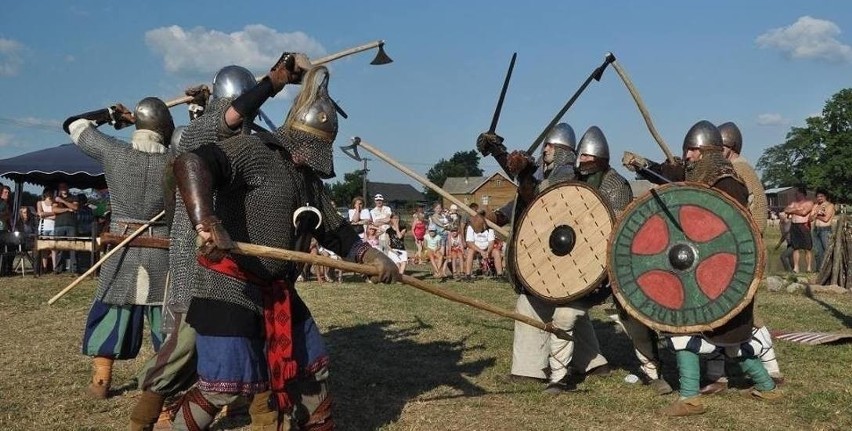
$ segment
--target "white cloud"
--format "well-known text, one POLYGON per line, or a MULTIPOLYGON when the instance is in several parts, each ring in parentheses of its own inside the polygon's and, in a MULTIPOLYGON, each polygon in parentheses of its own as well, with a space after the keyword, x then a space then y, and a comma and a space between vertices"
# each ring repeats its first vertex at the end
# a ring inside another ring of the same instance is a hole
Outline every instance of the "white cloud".
POLYGON ((24 49, 24 45, 12 39, 0 38, 0 76, 16 76, 23 62, 21 55, 24 49))
POLYGON ((56 129, 61 127, 61 122, 57 120, 37 118, 35 117, 25 117, 13 120, 18 124, 25 127, 42 128, 56 129))
POLYGON ((757 124, 763 126, 781 126, 786 125, 790 122, 780 114, 776 113, 764 113, 757 116, 757 124))
POLYGON ((237 64, 254 71, 263 71, 271 67, 284 51, 302 52, 313 58, 325 54, 325 50, 319 42, 302 32, 282 33, 260 24, 246 25, 243 30, 230 33, 198 27, 187 30, 179 26, 161 27, 146 32, 145 37, 146 43, 153 52, 162 56, 166 72, 189 75, 200 74, 212 74, 227 64, 237 64))
POLYGON ((0 133, 0 148, 6 148, 11 147, 15 145, 13 141, 14 137, 13 135, 5 133, 0 133))
POLYGON ((772 29, 757 37, 756 42, 760 48, 778 49, 792 59, 814 59, 835 62, 852 62, 852 46, 843 43, 836 38, 841 34, 841 29, 834 22, 815 18, 808 16, 802 16, 794 23, 786 27, 772 29))

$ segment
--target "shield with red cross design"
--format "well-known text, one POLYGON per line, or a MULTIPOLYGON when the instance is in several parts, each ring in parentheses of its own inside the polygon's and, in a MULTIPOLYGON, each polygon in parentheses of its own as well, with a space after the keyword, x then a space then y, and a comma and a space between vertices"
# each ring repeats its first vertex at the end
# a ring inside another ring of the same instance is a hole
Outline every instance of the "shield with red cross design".
POLYGON ((652 329, 681 334, 708 331, 723 325, 751 302, 764 270, 765 251, 760 233, 746 209, 729 196, 700 183, 681 182, 663 185, 636 199, 625 209, 612 234, 608 252, 608 272, 615 297, 628 313, 652 329))
POLYGON ((614 216, 600 195, 593 187, 581 182, 564 182, 545 189, 528 205, 514 224, 512 240, 508 255, 509 264, 515 279, 530 293, 552 304, 563 304, 582 297, 599 286, 606 279, 606 257, 607 243, 613 228, 614 216))

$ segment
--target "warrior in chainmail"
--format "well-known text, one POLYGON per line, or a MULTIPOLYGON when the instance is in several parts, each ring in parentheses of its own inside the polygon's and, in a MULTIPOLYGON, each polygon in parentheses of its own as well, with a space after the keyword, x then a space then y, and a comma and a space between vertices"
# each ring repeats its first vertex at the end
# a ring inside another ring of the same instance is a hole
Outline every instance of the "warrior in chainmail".
POLYGON ((303 86, 282 126, 273 133, 234 136, 215 145, 206 145, 178 157, 174 166, 175 176, 190 219, 203 242, 199 259, 199 281, 195 286, 185 320, 196 330, 198 384, 185 395, 174 424, 175 429, 207 429, 218 411, 240 395, 256 394, 251 407, 253 429, 332 429, 331 402, 327 389, 328 357, 316 324, 293 286, 299 271, 294 263, 227 253, 240 241, 307 252, 312 236, 324 247, 352 261, 368 263, 376 266, 381 282, 392 282, 400 277, 394 263, 382 253, 361 241, 354 229, 337 212, 320 180, 334 176, 332 152, 337 130, 337 109, 328 94, 328 69, 301 65, 297 55, 285 54, 262 81, 235 100, 225 112, 224 121, 252 117, 264 101, 278 93, 286 83, 299 82, 305 69, 303 86))
MULTIPOLYGON (((87 154, 102 163, 110 193, 112 215, 110 231, 116 234, 130 234, 164 210, 162 187, 163 173, 168 157, 167 150, 174 127, 168 108, 160 99, 149 97, 139 102, 133 115, 121 105, 72 117, 65 121, 64 127, 74 142, 87 154), (136 129, 129 144, 100 132, 95 126, 109 121, 120 127, 135 121, 136 129)), ((82 348, 83 353, 94 357, 93 379, 88 391, 97 398, 106 398, 110 387, 113 360, 118 359, 131 359, 137 355, 142 343, 143 319, 147 317, 155 350, 159 349, 162 338, 160 328, 162 303, 168 267, 168 255, 167 250, 129 246, 107 259, 101 269, 97 293, 87 319, 82 348)), ((154 222, 143 235, 166 239, 169 235, 169 226, 164 222, 154 222)))
MULTIPOLYGON (((748 209, 760 232, 766 228, 768 207, 764 188, 757 175, 746 159, 740 155, 742 148, 742 135, 738 127, 731 121, 718 126, 722 138, 723 154, 732 164, 737 174, 743 181, 748 190, 748 209)), ((772 338, 769 330, 756 313, 754 318, 755 326, 752 330, 752 345, 760 346, 757 355, 775 382, 780 384, 784 379, 780 369, 774 349, 772 338)), ((724 355, 717 353, 708 356, 705 377, 709 384, 701 387, 700 393, 705 396, 723 392, 728 389, 728 380, 725 374, 725 368, 724 355)))
MULTIPOLYGON (((147 361, 136 376, 142 393, 131 413, 130 426, 131 431, 151 429, 158 420, 167 420, 167 415, 161 415, 164 405, 172 405, 170 398, 190 388, 197 379, 196 371, 195 330, 184 321, 198 276, 196 232, 186 212, 182 197, 175 189, 172 159, 166 171, 166 191, 167 213, 172 219, 169 249, 170 276, 163 307, 162 331, 165 335, 163 346, 157 354, 147 361)), ((222 140, 240 133, 248 133, 249 124, 229 124, 224 121, 224 114, 235 98, 256 85, 255 77, 248 69, 232 64, 219 70, 214 77, 211 90, 205 86, 188 88, 186 94, 194 97, 189 110, 191 121, 188 126, 178 128, 173 135, 171 148, 174 158, 205 145, 213 145, 222 140)))
MULTIPOLYGON (((680 398, 664 410, 664 414, 671 416, 683 416, 705 413, 705 407, 700 398, 700 377, 699 354, 723 353, 726 357, 735 358, 743 373, 749 376, 756 385, 746 393, 756 399, 772 400, 780 398, 782 394, 756 354, 762 348, 752 335, 754 300, 725 324, 711 331, 692 335, 666 335, 668 347, 675 351, 680 379, 680 398)), ((717 127, 704 119, 692 126, 685 136, 683 147, 683 162, 658 164, 649 162, 642 157, 629 152, 625 153, 622 161, 629 170, 649 169, 669 179, 699 182, 725 193, 746 207, 748 191, 731 164, 722 154, 722 136, 717 127)))
MULTIPOLYGON (((585 308, 577 304, 556 305, 544 301, 525 290, 522 284, 511 271, 507 271, 518 295, 515 311, 543 322, 567 320, 574 321, 572 334, 577 346, 572 342, 568 348, 549 333, 519 322, 515 323, 513 338, 513 353, 510 377, 514 379, 529 379, 542 382, 548 382, 548 368, 550 381, 545 390, 549 393, 559 393, 569 388, 564 381, 568 373, 567 365, 570 361, 575 370, 596 374, 607 371, 608 363, 600 353, 599 343, 585 308)), ((500 137, 489 133, 482 133, 477 140, 477 148, 484 154, 493 154, 498 160, 505 159, 505 163, 501 163, 518 182, 518 191, 515 201, 484 216, 498 225, 504 225, 518 217, 537 196, 549 187, 576 179, 575 167, 576 155, 576 136, 571 126, 565 123, 559 123, 545 136, 540 162, 533 162, 526 154, 519 151, 507 154, 500 137)), ((514 251, 510 246, 507 259, 511 262, 514 251)))

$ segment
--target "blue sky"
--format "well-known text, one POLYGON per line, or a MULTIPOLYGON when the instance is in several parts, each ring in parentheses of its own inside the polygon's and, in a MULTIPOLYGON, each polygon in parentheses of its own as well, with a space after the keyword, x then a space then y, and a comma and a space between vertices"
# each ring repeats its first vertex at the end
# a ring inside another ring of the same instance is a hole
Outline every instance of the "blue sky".
MULTIPOLYGON (((0 18, 0 159, 70 141, 58 126, 68 115, 120 103, 131 106, 143 97, 175 98, 191 84, 208 83, 219 67, 237 62, 261 75, 284 50, 303 51, 314 58, 380 38, 395 62, 387 66, 370 66, 371 52, 332 63, 331 93, 351 117, 341 123, 338 145, 356 135, 418 172, 425 173, 439 158, 448 158, 456 151, 473 149, 477 135, 488 128, 510 55, 518 51, 518 59, 498 129, 510 149, 526 149, 591 71, 601 63, 607 50, 613 52, 639 89, 663 137, 677 155, 687 128, 700 119, 737 122, 744 134, 744 155, 754 163, 767 147, 781 143, 791 126, 803 125, 805 117, 818 114, 829 97, 852 82, 852 2, 826 1, 583 1, 453 1, 194 2, 184 1, 114 2, 45 0, 37 2, 6 2, 0 18)), ((600 83, 593 83, 564 118, 580 135, 593 124, 605 131, 616 165, 625 149, 656 159, 663 158, 626 89, 611 69, 600 83)), ((369 163, 371 181, 412 182, 403 174, 378 160, 369 163)), ((283 119, 296 86, 267 103, 264 111, 278 124, 283 119)), ((339 175, 361 167, 338 151, 335 163, 339 175)), ((171 110, 179 125, 188 122, 183 106, 171 110)), ((499 169, 490 158, 481 163, 488 174, 499 169)), ((118 136, 129 137, 130 131, 105 128, 118 136)))

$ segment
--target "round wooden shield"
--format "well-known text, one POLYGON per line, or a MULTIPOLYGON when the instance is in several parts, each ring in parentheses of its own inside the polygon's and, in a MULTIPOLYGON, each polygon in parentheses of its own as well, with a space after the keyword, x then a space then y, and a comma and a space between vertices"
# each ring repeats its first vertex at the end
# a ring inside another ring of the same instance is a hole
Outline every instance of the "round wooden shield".
POLYGON ((513 228, 512 251, 509 255, 515 278, 532 294, 546 301, 556 304, 562 304, 581 297, 598 286, 606 275, 606 261, 607 241, 612 231, 614 220, 613 214, 596 190, 584 183, 576 182, 565 182, 548 188, 539 194, 536 198, 523 212, 513 228))
POLYGON ((751 302, 764 268, 765 252, 760 233, 746 209, 729 196, 702 184, 681 182, 663 185, 634 200, 624 211, 612 234, 608 255, 610 280, 615 297, 631 315, 652 329, 681 334, 708 331, 723 325, 751 302))

